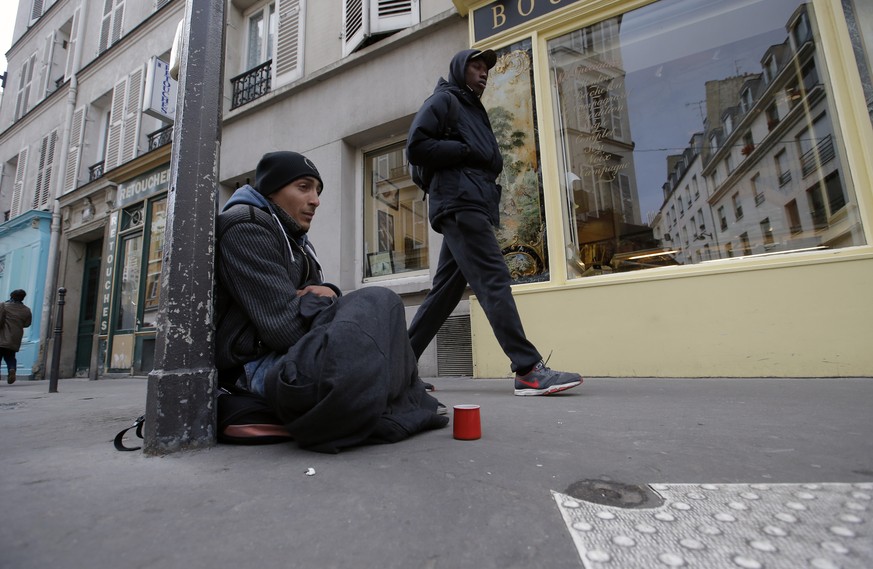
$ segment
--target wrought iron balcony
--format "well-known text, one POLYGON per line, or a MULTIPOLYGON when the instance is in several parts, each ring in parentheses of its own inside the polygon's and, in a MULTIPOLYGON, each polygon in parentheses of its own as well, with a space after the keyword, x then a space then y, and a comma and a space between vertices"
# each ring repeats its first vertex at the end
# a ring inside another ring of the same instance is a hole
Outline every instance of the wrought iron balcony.
POLYGON ((260 65, 237 76, 231 79, 232 87, 232 97, 231 110, 239 107, 257 99, 269 93, 271 88, 271 70, 272 60, 268 60, 260 65))
POLYGON ((813 148, 803 154, 800 159, 803 178, 807 176, 814 171, 821 165, 825 164, 835 157, 835 153, 832 136, 827 135, 813 148))
POLYGON ((96 180, 102 177, 104 173, 104 160, 89 167, 89 182, 96 180))
POLYGON ((170 124, 148 135, 148 150, 151 151, 161 147, 172 142, 173 134, 173 125, 170 124))

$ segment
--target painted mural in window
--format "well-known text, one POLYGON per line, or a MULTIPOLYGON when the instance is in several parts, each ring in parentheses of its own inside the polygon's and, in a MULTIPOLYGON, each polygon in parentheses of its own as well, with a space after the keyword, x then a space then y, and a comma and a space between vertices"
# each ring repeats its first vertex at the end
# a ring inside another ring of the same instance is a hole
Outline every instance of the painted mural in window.
POLYGON ((543 205, 543 190, 540 155, 537 137, 537 121, 535 111, 535 96, 532 71, 532 43, 527 40, 497 50, 497 63, 490 73, 488 85, 482 98, 504 159, 504 168, 497 182, 503 187, 500 205, 501 224, 495 231, 511 274, 516 282, 540 281, 548 278, 548 258, 546 252, 546 228, 543 205))
POLYGON ((364 245, 364 261, 363 274, 365 279, 384 277, 428 269, 428 218, 427 207, 422 191, 411 181, 404 143, 399 143, 365 154, 364 245))
POLYGON ((864 239, 854 191, 843 160, 842 143, 834 126, 831 89, 824 77, 813 4, 794 0, 664 0, 549 40, 550 86, 556 117, 559 176, 564 195, 568 272, 570 278, 716 260, 720 258, 863 245, 864 239), (690 205, 684 188, 691 182, 697 189, 690 205), (675 217, 684 198, 685 209, 698 214, 675 217))

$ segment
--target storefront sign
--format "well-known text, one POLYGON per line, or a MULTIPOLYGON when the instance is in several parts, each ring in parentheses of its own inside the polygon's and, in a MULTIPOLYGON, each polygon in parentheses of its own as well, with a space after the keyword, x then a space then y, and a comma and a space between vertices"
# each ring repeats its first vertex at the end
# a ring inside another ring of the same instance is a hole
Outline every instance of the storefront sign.
POLYGON ((163 121, 174 122, 178 86, 177 81, 171 77, 169 64, 153 56, 149 61, 147 67, 145 95, 143 105, 143 112, 163 121))
POLYGON ((116 238, 118 227, 119 212, 117 211, 111 215, 109 222, 109 234, 106 255, 105 271, 102 284, 99 335, 104 336, 109 334, 109 320, 113 275, 115 263, 114 257, 116 249, 116 238))
POLYGON ((118 207, 122 208, 127 205, 136 202, 141 201, 151 196, 167 190, 169 185, 170 172, 168 167, 162 167, 125 183, 119 184, 117 194, 117 199, 118 207))
POLYGON ((520 25, 534 19, 574 3, 579 0, 497 0, 473 11, 474 31, 474 38, 477 42, 520 25))

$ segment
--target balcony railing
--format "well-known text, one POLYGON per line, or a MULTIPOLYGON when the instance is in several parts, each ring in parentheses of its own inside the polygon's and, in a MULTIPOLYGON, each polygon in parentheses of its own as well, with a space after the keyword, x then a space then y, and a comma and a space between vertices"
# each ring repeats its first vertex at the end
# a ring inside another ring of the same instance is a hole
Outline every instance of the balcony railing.
POLYGON ((96 180, 102 177, 104 173, 104 160, 89 167, 89 182, 96 180))
POLYGON ((821 165, 825 164, 835 157, 835 153, 832 136, 828 135, 813 148, 806 152, 800 157, 801 167, 803 177, 807 176, 814 171, 821 165))
POLYGON ((781 173, 778 178, 779 186, 781 187, 785 185, 790 182, 792 178, 790 170, 781 173))
POLYGON ((172 142, 173 134, 173 125, 171 124, 156 131, 148 135, 148 150, 151 151, 161 147, 172 142))
POLYGON ((271 88, 271 68, 272 60, 269 60, 264 63, 231 79, 232 87, 232 97, 231 110, 239 107, 257 99, 269 93, 271 88))

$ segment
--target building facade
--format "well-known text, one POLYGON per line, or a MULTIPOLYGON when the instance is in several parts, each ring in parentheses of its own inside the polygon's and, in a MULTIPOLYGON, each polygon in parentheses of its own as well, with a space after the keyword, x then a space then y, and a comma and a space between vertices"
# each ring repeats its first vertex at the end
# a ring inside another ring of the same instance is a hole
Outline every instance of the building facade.
MULTIPOLYGON (((226 15, 224 101, 219 177, 220 204, 240 185, 251 181, 260 155, 280 148, 300 151, 317 163, 326 184, 312 236, 328 279, 347 291, 385 285, 404 297, 410 320, 430 286, 441 240, 427 222, 427 203, 409 177, 404 148, 408 126, 456 51, 469 47, 494 48, 499 57, 483 99, 504 155, 499 240, 516 283, 514 291, 528 335, 555 366, 597 376, 872 376, 870 287, 873 282, 873 153, 873 9, 858 0, 727 0, 716 3, 700 0, 341 0, 228 0, 226 15)), ((1 204, 13 219, 31 210, 54 213, 48 258, 57 258, 56 279, 48 262, 46 289, 68 288, 61 375, 146 374, 152 364, 172 126, 166 63, 185 2, 22 0, 0 116, 1 204)), ((506 376, 510 369, 474 296, 467 296, 421 360, 422 375, 506 376)))

